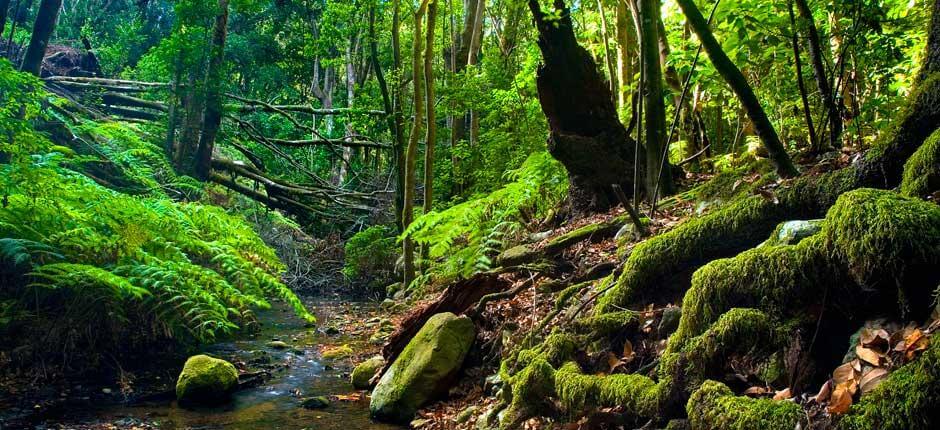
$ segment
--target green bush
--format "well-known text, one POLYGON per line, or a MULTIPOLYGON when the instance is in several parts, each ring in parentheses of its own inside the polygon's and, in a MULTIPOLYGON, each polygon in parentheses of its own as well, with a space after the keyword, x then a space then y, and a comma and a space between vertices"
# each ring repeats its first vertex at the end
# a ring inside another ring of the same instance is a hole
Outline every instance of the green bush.
POLYGON ((388 226, 376 225, 368 228, 357 233, 348 240, 345 245, 345 264, 342 273, 351 281, 368 285, 374 288, 378 288, 392 282, 394 277, 394 266, 399 254, 394 229, 388 226))

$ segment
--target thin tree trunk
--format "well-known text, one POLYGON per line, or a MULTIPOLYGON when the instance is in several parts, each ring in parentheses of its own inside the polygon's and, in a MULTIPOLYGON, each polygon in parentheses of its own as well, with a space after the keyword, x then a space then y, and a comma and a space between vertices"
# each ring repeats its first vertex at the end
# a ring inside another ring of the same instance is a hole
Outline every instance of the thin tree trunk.
POLYGON ((181 50, 177 55, 174 65, 174 70, 168 97, 168 123, 167 132, 164 144, 165 152, 172 160, 175 153, 176 139, 176 131, 178 127, 179 119, 180 90, 179 84, 182 77, 182 68, 183 54, 181 50))
POLYGON ((648 195, 652 198, 658 182, 662 195, 671 195, 674 191, 674 186, 672 182, 671 167, 668 161, 668 153, 664 154, 667 143, 665 139, 665 107, 663 101, 663 76, 659 45, 659 25, 660 5, 659 0, 640 0, 641 26, 641 53, 643 57, 645 84, 644 106, 645 116, 645 145, 647 165, 645 183, 648 195))
POLYGON ((400 0, 393 0, 393 14, 391 34, 392 38, 393 66, 398 78, 394 85, 393 116, 398 142, 394 150, 394 155, 396 166, 396 192, 395 196, 398 222, 399 232, 403 232, 406 225, 404 221, 404 197, 406 186, 405 150, 403 104, 403 82, 401 78, 402 73, 400 35, 401 18, 400 7, 400 0))
POLYGON ((743 74, 726 55, 712 33, 705 19, 692 0, 677 0, 680 6, 715 67, 739 98, 758 135, 769 154, 779 176, 787 178, 797 176, 798 172, 782 144, 774 128, 743 74))
POLYGON ((608 40, 609 40, 608 26, 606 16, 602 2, 602 0, 598 0, 596 2, 601 21, 602 36, 605 54, 605 61, 607 68, 611 95, 614 97, 614 102, 616 105, 619 84, 618 81, 617 76, 614 71, 614 61, 608 40))
POLYGON ((788 11, 791 23, 791 27, 792 35, 791 35, 798 88, 801 96, 802 104, 810 142, 810 147, 814 150, 818 149, 818 145, 817 138, 813 122, 807 93, 803 79, 802 67, 796 22, 793 10, 793 6, 792 2, 788 2, 788 11))
POLYGON ((200 139, 196 155, 196 164, 194 170, 196 177, 201 180, 208 179, 211 169, 211 160, 215 141, 221 125, 222 115, 222 91, 225 45, 226 41, 229 10, 228 0, 218 0, 219 11, 214 24, 210 62, 207 77, 207 87, 203 132, 200 139))
POLYGON ((427 19, 426 42, 424 57, 424 73, 426 92, 427 120, 427 127, 425 143, 423 212, 426 214, 432 210, 433 201, 434 157, 437 130, 435 102, 435 92, 433 66, 434 54, 434 38, 438 0, 430 0, 427 12, 427 19))
POLYGON ((370 40, 369 47, 372 61, 382 98, 384 109, 386 113, 385 117, 394 142, 392 152, 392 164, 396 174, 396 189, 395 200, 396 224, 400 233, 402 225, 402 205, 401 192, 404 186, 403 161, 399 155, 404 145, 404 139, 402 131, 396 118, 397 114, 394 110, 388 86, 378 57, 377 38, 375 27, 375 4, 369 8, 369 28, 370 40))
MULTIPOLYGON (((477 5, 471 42, 468 52, 467 65, 476 65, 480 54, 482 43, 482 28, 485 15, 485 10, 486 0, 478 0, 477 5)), ((470 133, 469 140, 471 147, 479 144, 479 113, 472 109, 470 111, 470 133)))
POLYGON ((4 34, 6 20, 8 15, 8 12, 10 4, 10 0, 0 0, 0 35, 4 34))
POLYGON ((55 29, 56 21, 62 4, 62 0, 42 0, 40 4, 30 41, 21 65, 20 70, 40 77, 41 72, 42 62, 51 36, 55 29))
MULTIPOLYGON (((413 215, 416 175, 415 168, 419 137, 422 131, 422 125, 424 114, 423 75, 422 48, 422 22, 429 0, 423 0, 415 13, 414 20, 413 59, 412 63, 414 95, 414 119, 409 139, 405 161, 405 189, 404 193, 403 224, 406 229, 412 223, 413 215)), ((403 241, 403 258, 404 262, 403 285, 406 289, 415 278, 414 256, 414 244, 410 238, 405 237, 403 241)))
POLYGON ((796 0, 797 8, 802 18, 806 21, 808 46, 808 50, 815 78, 823 105, 828 112, 830 137, 829 142, 832 148, 841 148, 841 136, 843 128, 842 121, 826 71, 823 59, 823 49, 821 45, 820 37, 811 11, 806 0, 796 0))
POLYGON ((634 72, 634 57, 636 53, 635 47, 636 43, 636 35, 632 20, 628 15, 630 13, 627 7, 626 0, 618 1, 616 24, 616 32, 618 47, 617 63, 619 87, 617 92, 618 110, 621 115, 625 115, 627 111, 630 100, 630 96, 634 72))

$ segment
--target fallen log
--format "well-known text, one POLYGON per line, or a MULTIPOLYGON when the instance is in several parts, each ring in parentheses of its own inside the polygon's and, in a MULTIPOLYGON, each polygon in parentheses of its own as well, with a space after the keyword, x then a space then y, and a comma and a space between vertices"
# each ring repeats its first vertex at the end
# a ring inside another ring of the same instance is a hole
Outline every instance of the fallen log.
POLYGON ((107 92, 102 95, 102 100, 105 105, 135 108, 141 108, 150 109, 162 112, 167 112, 168 110, 166 104, 154 101, 146 100, 114 92, 107 92))

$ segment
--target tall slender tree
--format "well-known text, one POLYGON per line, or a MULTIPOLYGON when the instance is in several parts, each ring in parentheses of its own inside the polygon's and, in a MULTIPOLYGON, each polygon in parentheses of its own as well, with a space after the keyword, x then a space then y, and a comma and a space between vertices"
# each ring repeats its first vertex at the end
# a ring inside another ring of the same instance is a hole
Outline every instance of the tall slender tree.
POLYGON ((1 36, 4 32, 10 4, 10 0, 0 0, 0 34, 1 36))
POLYGON ((665 108, 663 100, 663 75, 659 44, 660 0, 640 0, 641 30, 641 55, 643 55, 644 75, 644 106, 646 130, 645 137, 645 147, 647 164, 645 184, 649 198, 652 199, 658 183, 661 195, 668 195, 674 192, 671 169, 665 149, 667 144, 665 133, 665 108))
POLYGON ((221 125, 223 111, 222 100, 222 90, 224 79, 223 73, 224 65, 224 54, 227 34, 229 10, 228 0, 219 0, 217 13, 214 24, 209 65, 206 86, 206 100, 203 131, 200 138, 196 154, 194 173, 197 178, 204 180, 208 178, 211 170, 211 159, 216 138, 221 125))
MULTIPOLYGON (((405 178, 404 201, 402 218, 405 230, 412 223, 414 215, 414 198, 416 190, 416 175, 415 168, 418 149, 418 143, 423 127, 425 103, 423 90, 424 80, 424 65, 422 59, 422 22, 427 9, 429 0, 422 0, 414 15, 413 50, 412 68, 413 72, 413 93, 414 119, 405 157, 405 178)), ((414 256, 414 242, 406 236, 403 240, 403 285, 406 289, 414 279, 415 275, 414 256)))
POLYGON ((59 12, 62 5, 62 0, 42 0, 40 4, 38 13, 35 21, 31 38, 21 65, 20 70, 38 76, 41 74, 42 63, 51 36, 54 31, 59 12))
POLYGON ((829 145, 833 148, 841 148, 841 136, 843 129, 842 119, 839 108, 836 102, 824 62, 824 48, 810 8, 806 0, 794 0, 801 17, 805 22, 806 32, 805 36, 809 47, 808 51, 811 61, 814 76, 822 102, 829 118, 829 145))

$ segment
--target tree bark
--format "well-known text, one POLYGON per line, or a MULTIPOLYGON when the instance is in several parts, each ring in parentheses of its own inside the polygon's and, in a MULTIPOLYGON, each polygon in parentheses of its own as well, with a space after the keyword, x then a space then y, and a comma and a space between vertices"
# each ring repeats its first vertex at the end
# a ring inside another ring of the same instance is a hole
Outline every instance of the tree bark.
POLYGON ((403 101, 403 85, 401 77, 402 73, 400 42, 400 29, 401 23, 400 0, 393 0, 393 11, 391 35, 392 39, 393 66, 398 78, 394 87, 393 110, 393 118, 395 125, 397 143, 394 153, 396 168, 396 189, 395 200, 399 233, 404 232, 404 196, 406 185, 405 170, 405 157, 404 120, 402 105, 403 101))
POLYGON ((30 41, 21 65, 20 70, 38 76, 41 74, 42 62, 51 36, 54 31, 58 15, 62 5, 62 0, 42 0, 40 4, 30 41))
POLYGON ((613 58, 608 40, 609 38, 607 19, 602 0, 597 0, 596 3, 601 21, 601 26, 605 57, 605 62, 607 69, 611 94, 615 105, 617 102, 617 95, 619 84, 618 76, 614 72, 613 58))
POLYGON ((633 83, 634 67, 634 57, 636 54, 636 35, 632 20, 625 0, 620 0, 618 3, 616 20, 617 54, 617 65, 619 86, 617 91, 618 109, 621 115, 626 115, 631 98, 630 94, 633 83))
POLYGON ((635 164, 643 165, 642 154, 634 151, 635 144, 620 121, 607 84, 600 75, 591 56, 575 39, 569 10, 562 0, 555 0, 554 6, 561 19, 547 19, 537 0, 529 0, 528 4, 534 18, 539 34, 538 44, 543 56, 543 64, 538 70, 537 85, 541 107, 548 120, 550 131, 548 146, 549 152, 565 166, 569 174, 569 198, 575 214, 606 210, 619 202, 610 185, 619 184, 623 190, 633 190, 632 174, 635 164))
POLYGON ((666 138, 665 108, 663 100, 663 75, 659 44, 660 0, 640 0, 641 30, 641 52, 643 59, 645 82, 644 107, 646 128, 645 137, 645 147, 647 164, 646 169, 645 184, 648 195, 652 199, 658 183, 662 195, 670 195, 674 193, 674 188, 668 154, 665 150, 667 145, 666 138))
POLYGON ((842 120, 826 71, 823 59, 823 49, 818 31, 811 11, 806 0, 795 0, 800 15, 806 21, 808 49, 815 78, 823 105, 829 115, 829 143, 832 148, 841 148, 841 136, 843 128, 842 120))
POLYGON ((818 147, 817 138, 813 122, 807 93, 803 79, 802 67, 796 22, 793 10, 793 6, 792 2, 788 2, 788 11, 791 23, 791 37, 796 73, 796 79, 802 102, 804 115, 807 126, 810 146, 815 151, 818 147))
POLYGON ((435 101, 435 92, 433 66, 434 54, 434 39, 438 0, 430 0, 427 13, 427 26, 424 59, 424 74, 426 91, 427 125, 425 143, 423 212, 426 214, 432 210, 433 200, 434 165, 434 153, 437 131, 435 101))
POLYGON ((223 110, 223 102, 222 87, 224 79, 223 73, 225 48, 227 33, 229 10, 228 0, 218 0, 218 6, 219 10, 214 23, 210 61, 207 75, 205 112, 203 122, 203 130, 197 150, 194 171, 196 178, 207 181, 211 170, 212 155, 216 138, 221 125, 223 110))
MULTIPOLYGON (((424 95, 422 87, 423 83, 422 41, 422 23, 428 4, 428 0, 423 0, 414 15, 413 59, 412 63, 414 96, 414 118, 405 158, 405 179, 404 204, 402 217, 403 221, 403 226, 406 230, 413 220, 414 201, 416 176, 415 168, 419 137, 422 131, 422 123, 424 119, 424 95)), ((408 288, 415 277, 414 256, 414 242, 406 236, 403 241, 403 258, 404 262, 403 287, 408 288)))
POLYGON ((756 133, 767 150, 771 161, 774 165, 778 174, 784 178, 790 178, 796 176, 798 172, 782 144, 774 128, 759 101, 754 94, 752 89, 741 72, 724 52, 712 33, 705 19, 692 0, 678 0, 679 4, 713 64, 738 97, 755 128, 756 133))
POLYGON ((396 223, 400 233, 402 225, 401 221, 403 197, 401 193, 404 187, 403 162, 400 156, 401 150, 404 146, 404 137, 399 122, 395 119, 398 112, 394 110, 388 86, 378 57, 377 38, 375 27, 375 4, 369 8, 369 28, 370 40, 369 47, 376 78, 382 96, 383 106, 386 113, 385 117, 393 140, 392 163, 395 170, 396 184, 395 203, 396 223))

